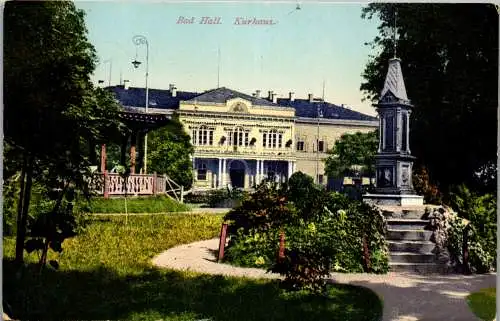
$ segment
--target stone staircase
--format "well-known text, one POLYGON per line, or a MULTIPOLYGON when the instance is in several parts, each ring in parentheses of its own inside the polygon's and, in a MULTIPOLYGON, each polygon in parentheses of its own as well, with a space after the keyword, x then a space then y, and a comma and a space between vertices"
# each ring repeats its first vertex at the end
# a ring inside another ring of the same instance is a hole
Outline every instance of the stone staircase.
POLYGON ((435 253, 432 253, 436 246, 432 239, 433 231, 429 230, 429 219, 424 219, 426 206, 390 207, 386 207, 380 206, 386 219, 387 227, 387 233, 386 238, 388 243, 390 256, 389 263, 390 271, 401 272, 415 272, 424 274, 439 273, 448 273, 448 268, 444 265, 437 262, 435 253))

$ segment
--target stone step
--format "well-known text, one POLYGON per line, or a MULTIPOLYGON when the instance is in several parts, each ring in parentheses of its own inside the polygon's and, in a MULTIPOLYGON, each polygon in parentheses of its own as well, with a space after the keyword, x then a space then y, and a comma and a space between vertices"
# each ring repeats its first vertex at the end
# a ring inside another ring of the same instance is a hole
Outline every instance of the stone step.
POLYGON ((390 252, 390 262, 395 263, 435 263, 435 255, 431 253, 424 253, 402 252, 390 252))
POLYGON ((386 239, 388 240, 403 241, 401 240, 418 241, 429 241, 431 237, 433 232, 432 231, 420 230, 397 229, 393 229, 389 228, 387 230, 387 235, 386 239))
POLYGON ((452 272, 451 268, 446 266, 435 263, 395 263, 389 262, 389 270, 392 272, 410 272, 422 274, 446 274, 452 272))
POLYGON ((422 206, 379 206, 384 216, 388 218, 393 218, 416 219, 421 219, 425 214, 425 210, 428 206, 431 210, 440 206, 434 205, 424 205, 422 206))
POLYGON ((405 252, 420 253, 424 254, 428 253, 432 253, 436 245, 435 243, 428 241, 400 241, 388 240, 389 251, 394 252, 405 252))
POLYGON ((388 227, 389 228, 397 230, 401 230, 405 229, 412 230, 422 230, 429 225, 429 220, 415 219, 397 219, 391 218, 393 219, 388 219, 386 220, 388 227))

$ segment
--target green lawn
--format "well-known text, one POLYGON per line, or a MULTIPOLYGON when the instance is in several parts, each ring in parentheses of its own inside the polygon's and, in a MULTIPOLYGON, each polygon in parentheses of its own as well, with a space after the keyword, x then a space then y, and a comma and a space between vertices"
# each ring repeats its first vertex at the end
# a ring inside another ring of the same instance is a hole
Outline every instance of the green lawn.
POLYGON ((467 301, 473 313, 481 319, 486 321, 490 321, 495 318, 496 308, 496 288, 486 288, 471 294, 467 297, 467 301))
MULTIPOLYGON (((191 209, 188 205, 180 203, 165 195, 157 195, 159 196, 137 197, 127 197, 127 209, 128 213, 154 213, 177 212, 189 211, 191 209)), ((87 212, 94 213, 125 213, 125 198, 111 198, 105 199, 100 197, 92 199, 87 212)))
POLYGON ((218 236, 222 215, 180 215, 131 216, 126 226, 124 217, 93 218, 83 234, 62 244, 65 251, 59 256, 60 269, 56 271, 48 268, 39 276, 34 272, 36 255, 27 256, 28 264, 17 281, 13 268, 14 242, 13 238, 4 238, 4 286, 3 290, 4 298, 12 308, 14 319, 68 319, 107 320, 111 319, 136 320, 194 320, 206 318, 216 320, 379 320, 382 312, 382 303, 373 292, 365 288, 343 285, 330 286, 328 298, 302 293, 285 293, 279 287, 277 281, 230 278, 169 270, 162 270, 152 267, 150 261, 153 256, 175 245, 218 236))

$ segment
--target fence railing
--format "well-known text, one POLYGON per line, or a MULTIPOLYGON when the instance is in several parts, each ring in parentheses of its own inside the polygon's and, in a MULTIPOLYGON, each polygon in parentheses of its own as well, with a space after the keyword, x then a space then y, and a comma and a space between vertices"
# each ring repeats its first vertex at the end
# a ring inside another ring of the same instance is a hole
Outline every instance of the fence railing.
POLYGON ((127 195, 132 196, 141 196, 148 195, 165 194, 175 199, 180 202, 183 202, 183 196, 184 192, 183 187, 172 180, 166 175, 148 174, 131 174, 125 179, 117 173, 109 173, 95 173, 90 183, 92 189, 98 194, 102 195, 106 198, 110 196, 123 196, 127 195))

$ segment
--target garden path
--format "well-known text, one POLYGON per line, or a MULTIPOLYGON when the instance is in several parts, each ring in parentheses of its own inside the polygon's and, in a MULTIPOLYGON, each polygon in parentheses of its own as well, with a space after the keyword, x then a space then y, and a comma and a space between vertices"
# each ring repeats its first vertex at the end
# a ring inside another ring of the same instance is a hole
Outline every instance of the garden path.
MULTIPOLYGON (((392 272, 384 275, 366 274, 367 273, 353 274, 331 273, 331 281, 339 283, 346 283, 370 288, 382 298, 384 303, 383 321, 451 320, 460 321, 478 320, 468 308, 465 298, 470 293, 486 287, 494 287, 496 283, 496 273, 466 276, 460 275, 424 275, 392 272)), ((263 269, 235 267, 227 264, 216 263, 216 254, 218 250, 218 239, 212 239, 174 247, 155 257, 152 262, 155 266, 167 268, 219 275, 255 278, 280 278, 279 274, 266 273, 263 269)))

